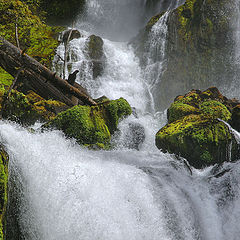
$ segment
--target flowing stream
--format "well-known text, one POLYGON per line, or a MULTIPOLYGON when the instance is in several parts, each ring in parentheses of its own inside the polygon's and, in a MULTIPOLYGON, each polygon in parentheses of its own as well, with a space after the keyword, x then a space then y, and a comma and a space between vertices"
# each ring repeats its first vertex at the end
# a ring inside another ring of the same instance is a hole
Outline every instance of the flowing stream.
MULTIPOLYGON (((69 73, 77 69, 81 69, 81 73, 78 77, 77 81, 86 87, 93 97, 99 97, 105 95, 111 99, 125 97, 136 110, 137 118, 133 115, 121 122, 119 127, 121 131, 113 137, 113 141, 117 147, 110 151, 96 151, 88 150, 78 145, 72 139, 66 139, 60 131, 53 131, 43 133, 37 130, 33 133, 13 123, 0 121, 0 138, 10 155, 10 177, 17 180, 15 185, 19 190, 19 223, 24 239, 31 240, 126 240, 238 240, 240 233, 239 223, 240 215, 240 163, 227 163, 202 170, 190 169, 184 159, 177 160, 173 155, 163 153, 156 148, 154 143, 155 133, 166 123, 166 114, 155 112, 155 104, 153 90, 156 83, 154 79, 159 79, 164 63, 164 54, 166 34, 166 25, 167 13, 157 22, 150 34, 149 47, 149 52, 146 56, 147 60, 146 68, 142 70, 130 46, 125 42, 116 42, 116 35, 111 28, 105 31, 106 20, 101 20, 103 16, 120 18, 122 12, 127 7, 125 20, 130 21, 132 16, 132 3, 137 10, 137 14, 145 15, 143 7, 146 2, 138 0, 112 1, 89 0, 84 22, 78 26, 85 37, 71 40, 69 50, 69 73), (104 53, 106 57, 106 62, 103 74, 96 79, 92 78, 91 67, 85 51, 85 45, 88 36, 93 33, 99 34, 94 28, 99 28, 104 39, 104 53), (128 129, 129 123, 137 123, 144 127, 145 135, 145 140, 140 147, 139 151, 129 148, 128 141, 128 129), (152 54, 157 51, 161 52, 157 63, 152 62, 152 54), (95 21, 105 27, 101 28, 92 21, 94 14, 100 18, 95 21), (161 46, 155 44, 160 37, 161 46), (157 74, 151 75, 154 69, 158 70, 157 74), (138 8, 133 3, 139 4, 138 8)), ((65 47, 61 44, 58 49, 58 55, 63 56, 65 47)), ((126 28, 131 29, 142 24, 135 18, 133 25, 126 28)), ((131 31, 125 30, 124 39, 132 37, 131 31)), ((61 72, 61 63, 55 59, 55 67, 61 72)))

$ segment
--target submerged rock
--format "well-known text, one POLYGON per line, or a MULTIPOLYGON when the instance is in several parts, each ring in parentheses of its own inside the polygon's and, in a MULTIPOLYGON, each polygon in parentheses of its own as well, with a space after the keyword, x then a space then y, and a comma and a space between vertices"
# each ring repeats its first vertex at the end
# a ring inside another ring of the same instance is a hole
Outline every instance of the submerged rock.
POLYGON ((232 106, 235 104, 220 94, 220 92, 215 88, 211 88, 203 92, 196 90, 194 90, 183 96, 177 97, 168 110, 168 124, 161 129, 159 131, 156 135, 156 146, 164 151, 168 151, 170 153, 174 153, 183 157, 186 158, 193 167, 200 168, 222 162, 236 160, 238 156, 238 145, 232 132, 224 121, 228 122, 231 118, 231 114, 232 106))
POLYGON ((124 137, 125 139, 124 146, 128 148, 133 149, 140 150, 140 148, 143 143, 145 139, 145 131, 144 127, 140 124, 138 123, 132 122, 128 124, 128 130, 125 137, 124 137))
POLYGON ((106 57, 103 50, 103 43, 104 45, 102 38, 98 37, 100 36, 91 35, 87 40, 87 50, 90 60, 91 58, 92 65, 93 77, 94 79, 101 75, 104 69, 105 61, 106 57))
POLYGON ((61 130, 65 133, 67 137, 75 138, 79 144, 85 145, 91 147, 97 146, 104 149, 110 147, 111 133, 112 135, 116 129, 117 131, 118 122, 123 118, 131 114, 132 112, 131 107, 125 99, 121 98, 117 100, 106 101, 96 106, 81 106, 79 105, 59 114, 56 118, 51 121, 44 126, 46 128, 55 128, 61 130))

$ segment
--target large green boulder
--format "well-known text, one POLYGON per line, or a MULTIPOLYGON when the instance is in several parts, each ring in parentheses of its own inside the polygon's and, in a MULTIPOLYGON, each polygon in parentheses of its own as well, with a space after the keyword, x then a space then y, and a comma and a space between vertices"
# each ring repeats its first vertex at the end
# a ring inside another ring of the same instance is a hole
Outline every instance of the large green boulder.
POLYGON ((203 92, 194 90, 183 96, 177 97, 168 110, 168 124, 158 131, 156 135, 156 146, 165 152, 174 153, 187 159, 192 166, 196 168, 202 168, 217 163, 221 163, 225 161, 229 161, 236 160, 238 156, 238 144, 229 126, 225 123, 231 119, 231 112, 235 103, 230 101, 220 94, 216 88, 211 88, 203 92))
POLYGON ((101 103, 96 106, 82 106, 78 105, 68 110, 57 115, 57 117, 48 123, 43 127, 48 128, 55 128, 61 130, 65 133, 67 137, 75 138, 78 143, 84 145, 91 147, 96 146, 104 149, 109 147, 110 145, 111 136, 117 128, 119 121, 132 113, 131 107, 125 99, 121 98, 120 99, 111 101, 105 101, 101 103))

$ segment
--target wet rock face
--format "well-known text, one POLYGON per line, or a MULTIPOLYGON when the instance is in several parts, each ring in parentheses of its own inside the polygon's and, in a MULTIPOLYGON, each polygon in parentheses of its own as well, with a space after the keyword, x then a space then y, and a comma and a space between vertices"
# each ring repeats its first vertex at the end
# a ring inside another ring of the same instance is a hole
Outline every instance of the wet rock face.
POLYGON ((93 77, 94 79, 101 75, 103 73, 106 57, 103 50, 103 44, 104 44, 103 40, 99 36, 91 35, 87 40, 87 50, 90 60, 91 58, 92 65, 93 77))
MULTIPOLYGON (((176 95, 183 94, 191 89, 205 89, 213 85, 220 87, 229 86, 229 79, 233 79, 236 73, 236 69, 234 65, 233 57, 235 49, 234 35, 236 27, 234 25, 237 21, 237 10, 235 0, 224 0, 220 2, 217 0, 187 0, 185 4, 170 12, 167 21, 167 36, 166 40, 164 70, 158 85, 154 88, 153 93, 155 101, 159 101, 158 110, 163 110, 167 108, 176 95)), ((159 14, 151 19, 145 28, 134 41, 134 45, 138 56, 143 59, 144 55, 143 50, 146 42, 150 40, 150 34, 152 26, 161 18, 162 14, 159 14)))
POLYGON ((177 97, 168 110, 168 124, 161 129, 159 131, 156 135, 156 146, 165 152, 174 153, 183 157, 189 161, 190 165, 196 168, 202 168, 217 163, 221 163, 225 161, 229 161, 236 160, 239 156, 238 144, 233 134, 227 125, 223 121, 229 121, 232 115, 230 112, 235 104, 234 100, 232 101, 223 96, 216 88, 210 88, 205 91, 193 90, 186 95, 177 97))

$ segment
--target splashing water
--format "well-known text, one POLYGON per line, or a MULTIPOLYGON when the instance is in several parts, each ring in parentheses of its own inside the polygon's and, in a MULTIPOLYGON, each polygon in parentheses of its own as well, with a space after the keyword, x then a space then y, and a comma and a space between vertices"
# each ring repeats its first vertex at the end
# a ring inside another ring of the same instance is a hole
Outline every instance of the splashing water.
POLYGON ((34 134, 9 123, 0 122, 0 137, 11 156, 10 174, 16 176, 21 184, 22 195, 20 213, 22 229, 27 239, 74 239, 120 239, 148 239, 217 240, 231 239, 237 240, 239 235, 238 221, 240 214, 238 207, 240 203, 239 188, 239 177, 240 167, 239 163, 228 163, 218 169, 210 168, 201 171, 193 170, 192 176, 182 162, 176 160, 170 155, 164 154, 157 150, 153 151, 116 150, 108 152, 104 151, 91 151, 84 149, 65 139, 60 132, 38 133, 34 134), (223 177, 218 176, 224 172, 223 177))

